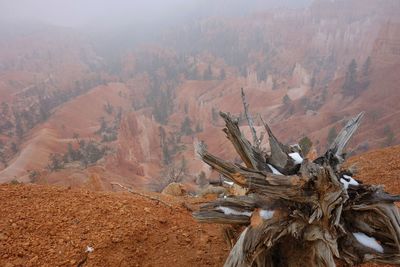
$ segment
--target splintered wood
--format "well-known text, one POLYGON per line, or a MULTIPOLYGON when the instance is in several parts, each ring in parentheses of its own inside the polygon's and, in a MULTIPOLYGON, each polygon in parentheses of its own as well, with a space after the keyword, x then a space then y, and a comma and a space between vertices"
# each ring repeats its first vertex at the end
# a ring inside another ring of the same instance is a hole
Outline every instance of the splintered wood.
POLYGON ((344 148, 360 124, 363 114, 359 114, 348 122, 323 156, 313 161, 306 159, 299 146, 282 144, 272 132, 269 126, 264 122, 265 129, 269 136, 270 152, 268 153, 260 148, 260 141, 255 130, 242 89, 242 99, 253 138, 253 143, 247 140, 239 129, 238 119, 228 113, 219 112, 226 125, 224 131, 242 160, 244 165, 223 160, 209 153, 204 143, 198 143, 196 150, 202 160, 225 177, 246 190, 246 195, 225 197, 204 205, 192 215, 200 222, 242 225, 244 229, 238 237, 225 263, 225 267, 254 266, 276 267, 281 266, 335 266, 335 260, 350 265, 367 262, 400 264, 400 214, 394 202, 400 200, 400 196, 391 195, 385 192, 382 186, 366 185, 354 179, 351 170, 342 168, 344 160, 344 148))

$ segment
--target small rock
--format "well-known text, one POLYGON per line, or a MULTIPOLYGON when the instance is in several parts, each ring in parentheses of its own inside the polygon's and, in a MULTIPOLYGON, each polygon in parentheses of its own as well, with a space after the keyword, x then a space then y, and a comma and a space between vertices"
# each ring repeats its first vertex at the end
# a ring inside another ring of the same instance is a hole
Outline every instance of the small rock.
POLYGON ((196 252, 196 256, 198 256, 198 257, 203 255, 204 253, 204 251, 202 250, 197 250, 196 252))
POLYGON ((199 196, 216 195, 227 194, 228 192, 226 188, 221 186, 216 186, 210 185, 206 187, 199 192, 199 196))
POLYGON ((0 233, 0 241, 4 241, 8 239, 8 238, 4 233, 0 233))
POLYGON ((38 260, 38 256, 37 255, 33 257, 30 261, 32 263, 36 262, 38 260))
POLYGON ((113 237, 112 240, 113 243, 117 243, 121 242, 121 239, 117 238, 118 237, 113 237))
POLYGON ((145 207, 144 210, 146 213, 150 213, 151 210, 149 209, 151 208, 145 207))
POLYGON ((163 224, 167 223, 167 220, 163 218, 161 218, 160 217, 159 222, 163 224))
POLYGON ((176 196, 182 196, 186 194, 186 192, 183 185, 179 183, 170 183, 168 186, 163 189, 162 194, 176 196))

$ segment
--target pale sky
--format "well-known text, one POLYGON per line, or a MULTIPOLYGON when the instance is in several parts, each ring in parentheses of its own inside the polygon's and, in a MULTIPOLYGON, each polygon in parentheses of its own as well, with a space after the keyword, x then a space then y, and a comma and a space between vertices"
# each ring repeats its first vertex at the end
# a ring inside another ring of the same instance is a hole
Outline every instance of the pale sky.
POLYGON ((0 19, 7 19, 28 21, 37 20, 63 26, 72 26, 99 25, 101 26, 109 24, 115 25, 136 22, 158 22, 167 21, 202 15, 237 14, 255 11, 259 11, 260 6, 267 8, 273 5, 280 5, 283 3, 290 3, 290 5, 298 5, 312 0, 0 0, 0 19))

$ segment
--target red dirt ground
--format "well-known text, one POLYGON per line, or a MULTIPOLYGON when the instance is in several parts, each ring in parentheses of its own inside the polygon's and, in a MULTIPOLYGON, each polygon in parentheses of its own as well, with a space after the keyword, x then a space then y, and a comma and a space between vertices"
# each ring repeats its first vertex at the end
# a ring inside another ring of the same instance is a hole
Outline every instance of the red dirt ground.
MULTIPOLYGON (((228 247, 222 238, 222 226, 197 223, 192 219, 190 211, 182 205, 195 206, 204 200, 186 197, 178 198, 155 195, 172 206, 171 208, 152 200, 127 193, 99 192, 38 185, 22 185, 2 184, 0 188, 0 266, 12 267, 21 266, 222 266, 228 252, 228 247), (87 245, 94 248, 93 253, 85 253, 87 245)), ((385 149, 373 151, 349 160, 349 164, 358 163, 359 173, 357 177, 365 182, 382 183, 390 193, 400 192, 398 181, 400 176, 400 146, 385 149)), ((366 267, 379 265, 362 265, 366 267)))
POLYGON ((349 159, 347 164, 350 165, 355 164, 359 172, 355 177, 365 182, 372 184, 381 184, 385 185, 385 190, 393 194, 400 194, 400 146, 396 146, 390 147, 384 149, 374 150, 349 159))
POLYGON ((221 227, 196 223, 187 209, 183 208, 177 200, 169 200, 173 207, 172 209, 156 202, 145 198, 127 193, 103 193, 37 185, 0 185, 0 266, 80 266, 79 263, 84 262, 83 266, 221 266, 228 252, 228 247, 222 238, 221 227), (94 248, 93 253, 85 253, 87 245, 94 248))

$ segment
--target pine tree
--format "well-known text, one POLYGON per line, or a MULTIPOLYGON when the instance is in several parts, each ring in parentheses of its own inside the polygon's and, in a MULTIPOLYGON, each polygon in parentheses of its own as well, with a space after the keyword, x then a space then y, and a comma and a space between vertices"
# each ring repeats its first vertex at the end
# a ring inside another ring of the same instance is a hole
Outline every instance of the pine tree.
POLYGON ((266 81, 267 79, 267 72, 265 68, 263 68, 257 72, 257 77, 259 81, 266 81))
POLYGON ((212 80, 213 76, 212 69, 211 70, 211 65, 209 64, 207 68, 207 70, 206 68, 203 75, 203 79, 206 80, 212 80))
POLYGON ((355 59, 353 59, 349 65, 346 73, 345 81, 343 85, 343 93, 346 95, 356 95, 357 93, 358 86, 357 77, 357 64, 355 59))
POLYGON ((9 106, 6 102, 2 102, 1 107, 1 113, 5 116, 7 116, 9 111, 9 106))
POLYGON ((23 139, 22 138, 24 134, 24 131, 21 120, 20 116, 19 115, 15 117, 15 128, 16 134, 19 139, 23 139))
POLYGON ((165 145, 167 144, 163 145, 162 150, 163 163, 166 165, 170 164, 171 162, 171 157, 170 152, 167 145, 165 145))
POLYGON ((282 100, 283 104, 286 106, 287 106, 291 103, 291 99, 290 98, 286 93, 282 100))
POLYGON ((189 117, 186 116, 183 122, 182 123, 181 128, 181 132, 186 135, 189 135, 193 133, 193 130, 191 128, 192 122, 189 117))
POLYGON ((240 76, 242 76, 246 78, 247 78, 248 73, 247 71, 247 67, 245 66, 240 66, 239 69, 240 76))
POLYGON ((370 72, 371 62, 371 58, 369 55, 368 57, 364 63, 363 66, 362 72, 363 76, 368 76, 369 72, 370 72))
POLYGON ((384 146, 389 146, 393 144, 395 140, 395 136, 394 133, 391 128, 390 125, 385 125, 384 129, 383 130, 385 137, 384 146))
POLYGON ((223 67, 220 71, 220 75, 219 79, 221 80, 225 80, 226 76, 226 73, 224 68, 223 67))
POLYGON ((213 106, 212 108, 212 112, 211 110, 212 114, 212 122, 214 122, 214 123, 218 121, 219 115, 217 111, 213 106))

